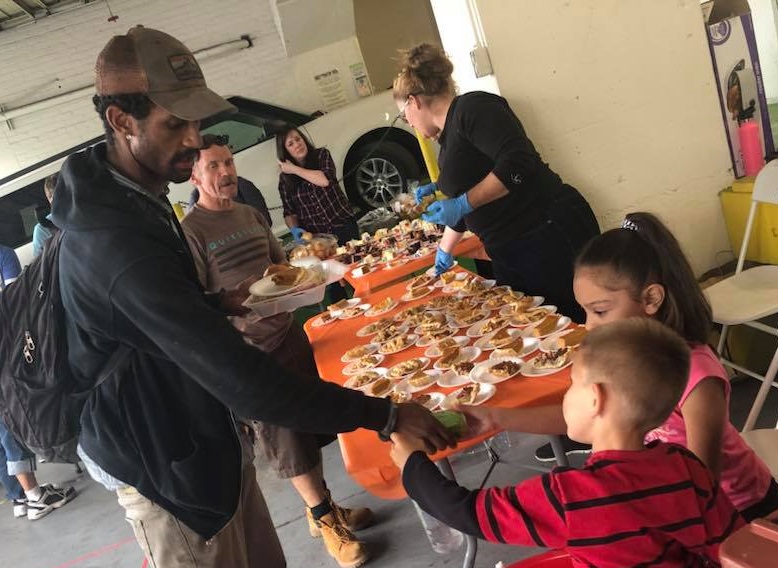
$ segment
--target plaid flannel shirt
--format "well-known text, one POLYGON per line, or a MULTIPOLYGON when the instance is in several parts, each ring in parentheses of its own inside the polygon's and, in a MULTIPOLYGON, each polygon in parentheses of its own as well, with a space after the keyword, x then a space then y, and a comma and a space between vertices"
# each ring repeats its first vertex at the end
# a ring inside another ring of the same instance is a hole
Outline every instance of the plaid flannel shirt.
POLYGON ((325 187, 318 186, 296 175, 283 174, 279 175, 279 193, 283 204, 284 216, 297 215, 299 226, 313 233, 322 232, 331 232, 333 227, 341 226, 354 216, 354 212, 338 182, 336 168, 329 151, 323 148, 314 150, 315 155, 314 166, 310 169, 317 169, 323 172, 329 181, 329 185, 325 187))

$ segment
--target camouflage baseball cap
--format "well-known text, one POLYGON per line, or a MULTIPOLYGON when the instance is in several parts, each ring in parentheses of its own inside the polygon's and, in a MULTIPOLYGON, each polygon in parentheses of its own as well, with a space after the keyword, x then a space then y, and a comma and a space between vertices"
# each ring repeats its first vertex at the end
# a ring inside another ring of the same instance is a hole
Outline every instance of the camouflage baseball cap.
POLYGON ((221 112, 236 110, 234 106, 207 87, 202 71, 193 54, 183 43, 166 33, 137 25, 125 35, 114 36, 103 49, 97 59, 95 70, 95 86, 98 95, 112 95, 144 93, 156 104, 179 118, 186 120, 200 120, 221 112))

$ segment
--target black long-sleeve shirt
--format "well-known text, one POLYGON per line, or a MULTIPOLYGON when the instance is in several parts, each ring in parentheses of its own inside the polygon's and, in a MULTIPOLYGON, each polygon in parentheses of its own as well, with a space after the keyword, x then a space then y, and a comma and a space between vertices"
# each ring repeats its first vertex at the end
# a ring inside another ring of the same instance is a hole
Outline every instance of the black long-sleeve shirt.
POLYGON ((471 189, 490 173, 494 173, 510 192, 505 196, 476 209, 453 228, 460 232, 468 228, 479 236, 487 247, 511 241, 537 227, 546 220, 545 207, 563 187, 562 181, 541 158, 525 132, 521 123, 504 98, 485 92, 471 92, 455 98, 450 106, 439 142, 441 148, 439 158, 440 171, 439 188, 447 197, 455 197, 471 189))
POLYGON ((272 357, 245 342, 242 335, 223 314, 205 301, 189 251, 166 207, 130 180, 120 181, 108 168, 104 143, 70 156, 63 166, 53 205, 53 221, 65 231, 60 250, 60 284, 66 316, 68 359, 75 379, 90 386, 110 355, 121 345, 132 350, 127 360, 115 373, 91 392, 82 412, 80 444, 87 455, 104 471, 135 489, 207 539, 217 533, 232 517, 238 505, 241 486, 241 450, 230 412, 309 433, 334 433, 363 427, 379 431, 389 420, 390 403, 323 381, 311 381, 279 366, 272 357))

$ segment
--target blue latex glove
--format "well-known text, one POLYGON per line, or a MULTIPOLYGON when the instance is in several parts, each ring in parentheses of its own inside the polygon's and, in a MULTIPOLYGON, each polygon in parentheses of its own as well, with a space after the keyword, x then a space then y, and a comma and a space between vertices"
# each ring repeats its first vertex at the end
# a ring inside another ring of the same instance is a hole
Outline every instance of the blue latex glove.
POLYGON ((290 230, 291 233, 295 242, 300 242, 302 238, 303 233, 305 232, 303 228, 299 227, 291 227, 290 230))
POLYGON ((436 252, 435 263, 435 273, 436 277, 449 270, 453 266, 454 262, 453 255, 444 251, 439 247, 436 252))
POLYGON ((416 188, 415 193, 415 199, 417 204, 421 203, 422 199, 427 196, 433 194, 436 190, 436 184, 435 182, 423 185, 416 188))
POLYGON ((441 225, 453 226, 457 224, 460 219, 467 214, 473 211, 473 207, 469 203, 467 199, 467 194, 464 193, 456 198, 433 202, 428 208, 427 212, 421 217, 426 221, 441 225))

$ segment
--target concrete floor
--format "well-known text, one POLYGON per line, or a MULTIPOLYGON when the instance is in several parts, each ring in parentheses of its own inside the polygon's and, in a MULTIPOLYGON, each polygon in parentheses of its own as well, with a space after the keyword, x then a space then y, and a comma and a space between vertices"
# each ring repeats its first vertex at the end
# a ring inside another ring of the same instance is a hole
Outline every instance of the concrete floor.
MULTIPOLYGON (((9 502, 0 504, 0 533, 3 537, 0 553, 0 566, 20 568, 140 568, 142 556, 115 497, 85 476, 75 476, 74 467, 56 464, 41 464, 38 477, 41 482, 73 483, 80 492, 78 498, 64 508, 36 522, 14 519, 9 502)), ((446 555, 439 555, 432 551, 410 501, 383 501, 366 493, 345 475, 337 444, 331 444, 325 451, 325 476, 336 500, 346 506, 370 506, 378 518, 377 525, 359 534, 370 545, 375 557, 368 565, 375 568, 394 567, 455 567, 461 565, 465 549, 446 555)), ((272 513, 290 567, 337 566, 326 554, 320 541, 309 537, 301 503, 289 484, 276 479, 260 464, 260 483, 272 513)), ((541 437, 513 434, 498 438, 497 447, 503 458, 490 479, 489 485, 508 485, 531 476, 536 472, 523 468, 521 464, 536 465, 532 456, 535 447, 545 440, 541 437)), ((476 565, 490 568, 501 560, 507 563, 538 553, 538 549, 511 547, 480 542, 476 565)), ((455 472, 462 484, 471 487, 478 486, 489 464, 484 450, 460 456, 453 463, 455 472)), ((733 424, 741 426, 757 388, 757 381, 747 380, 733 385, 732 410, 733 424)), ((774 427, 778 408, 778 392, 773 390, 760 420, 759 427, 774 427)))

